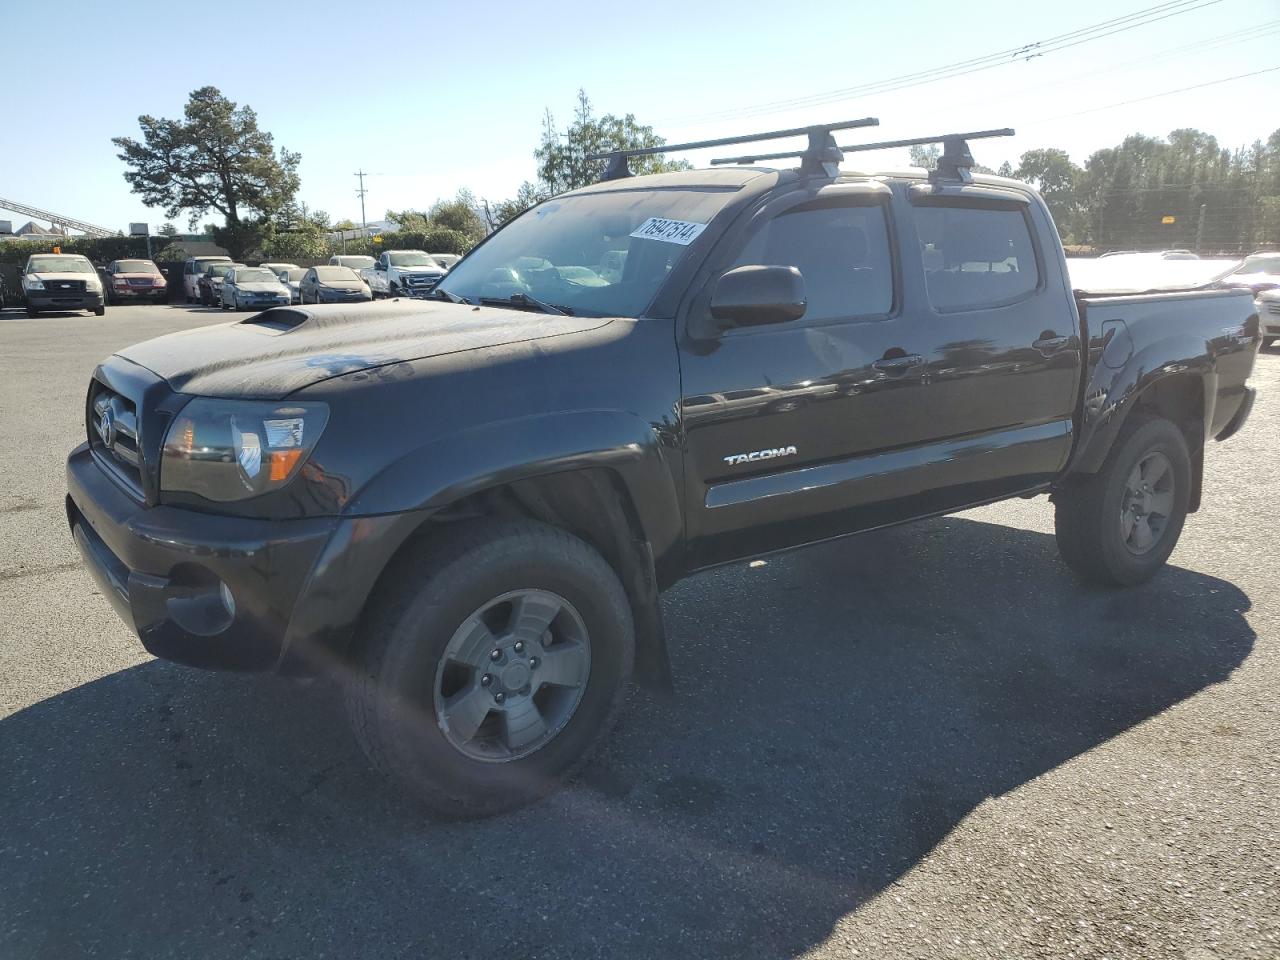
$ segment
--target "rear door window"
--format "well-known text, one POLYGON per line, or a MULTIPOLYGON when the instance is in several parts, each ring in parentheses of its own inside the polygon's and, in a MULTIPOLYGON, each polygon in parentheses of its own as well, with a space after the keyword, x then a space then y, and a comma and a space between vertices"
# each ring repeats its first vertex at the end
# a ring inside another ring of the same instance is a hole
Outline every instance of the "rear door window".
POLYGON ((820 206, 806 204, 774 217, 749 239, 734 266, 753 264, 795 266, 804 277, 808 306, 800 323, 889 314, 893 304, 893 273, 884 208, 880 206, 833 206, 829 204, 820 206))
POLYGON ((1029 227, 1022 209, 916 205, 913 210, 922 256, 929 299, 935 309, 941 312, 989 308, 1014 303, 1032 294, 1039 285, 1039 270, 1029 227))

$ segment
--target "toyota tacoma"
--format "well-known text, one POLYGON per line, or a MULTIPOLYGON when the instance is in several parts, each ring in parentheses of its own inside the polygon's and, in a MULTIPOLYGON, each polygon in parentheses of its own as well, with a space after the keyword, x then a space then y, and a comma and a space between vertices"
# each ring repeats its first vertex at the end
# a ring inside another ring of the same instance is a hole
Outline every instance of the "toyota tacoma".
POLYGON ((491 814, 532 800, 573 774, 610 727, 629 681, 670 682, 660 591, 707 567, 1013 497, 1050 495, 1062 560, 1085 581, 1129 587, 1158 574, 1200 501, 1207 449, 1241 429, 1254 400, 1247 384, 1259 345, 1258 317, 1249 290, 1203 289, 1120 294, 1073 290, 1057 232, 1038 192, 1013 180, 971 173, 967 135, 949 135, 936 171, 842 173, 832 126, 772 134, 809 135, 797 165, 756 166, 776 153, 706 169, 630 177, 624 154, 610 158, 605 180, 539 204, 484 240, 423 301, 275 308, 242 320, 172 334, 122 350, 95 369, 85 402, 86 441, 69 454, 67 512, 71 531, 103 593, 154 655, 196 666, 339 678, 357 737, 371 761, 443 816, 491 814))

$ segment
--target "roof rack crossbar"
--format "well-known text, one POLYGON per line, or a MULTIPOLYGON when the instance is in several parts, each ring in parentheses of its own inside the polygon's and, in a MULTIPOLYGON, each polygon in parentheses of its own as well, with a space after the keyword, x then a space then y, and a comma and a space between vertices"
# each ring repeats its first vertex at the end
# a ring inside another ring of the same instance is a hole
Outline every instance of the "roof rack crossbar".
POLYGON ((963 141, 1015 135, 1015 131, 1010 127, 990 130, 956 133, 853 145, 841 146, 842 152, 860 152, 937 143, 946 143, 950 141, 963 141))
POLYGON ((856 120, 827 124, 822 124, 693 142, 638 148, 588 155, 586 160, 607 160, 608 164, 601 180, 620 179, 631 175, 626 161, 632 157, 756 142, 808 135, 809 143, 806 149, 779 156, 804 156, 807 162, 820 163, 838 162, 840 158, 831 131, 876 126, 880 123, 877 118, 869 117, 856 120))
MULTIPOLYGON (((995 129, 929 136, 851 145, 838 146, 840 153, 861 152, 938 143, 944 144, 944 155, 939 159, 938 168, 930 173, 935 179, 968 180, 968 171, 974 162, 967 146, 967 140, 1015 135, 1012 128, 995 129)), ((743 164, 802 156, 805 151, 793 151, 758 155, 712 159, 712 165, 743 164)))

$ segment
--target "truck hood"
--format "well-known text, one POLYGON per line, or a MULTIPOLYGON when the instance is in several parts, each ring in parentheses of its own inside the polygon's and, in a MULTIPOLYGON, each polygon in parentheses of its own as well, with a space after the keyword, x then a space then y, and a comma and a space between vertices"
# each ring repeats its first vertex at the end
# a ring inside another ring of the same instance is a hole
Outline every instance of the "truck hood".
POLYGON ((322 380, 380 366, 521 342, 585 332, 610 323, 611 319, 558 316, 509 309, 423 301, 394 302, 353 306, 282 307, 236 322, 192 329, 156 338, 122 350, 118 355, 155 373, 181 393, 236 398, 278 399, 322 380))
POLYGON ((31 272, 26 276, 37 278, 43 282, 73 280, 84 281, 90 284, 99 280, 97 274, 81 272, 31 272))

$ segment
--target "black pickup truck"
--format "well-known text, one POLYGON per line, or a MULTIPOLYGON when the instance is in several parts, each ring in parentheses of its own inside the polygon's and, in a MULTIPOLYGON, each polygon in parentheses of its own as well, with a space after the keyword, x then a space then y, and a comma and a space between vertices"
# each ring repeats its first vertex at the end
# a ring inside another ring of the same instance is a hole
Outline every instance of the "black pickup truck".
POLYGON ((739 165, 632 178, 616 155, 603 181, 541 203, 489 237, 447 275, 429 300, 279 309, 138 344, 105 360, 92 375, 86 403, 87 441, 69 454, 67 510, 72 533, 104 593, 153 654, 194 666, 335 676, 344 684, 354 729, 371 760, 444 815, 490 814, 533 799, 573 772, 607 731, 630 677, 660 685, 669 677, 659 591, 707 567, 1007 498, 1049 493, 1063 560, 1085 580, 1136 585, 1159 571, 1200 499, 1207 444, 1237 432, 1250 412, 1259 326, 1250 292, 1226 290, 1086 295, 1072 289, 1056 228, 1036 191, 1012 180, 972 174, 966 142, 947 136, 940 168, 871 175, 841 172, 832 128, 814 128, 793 169, 739 165))

